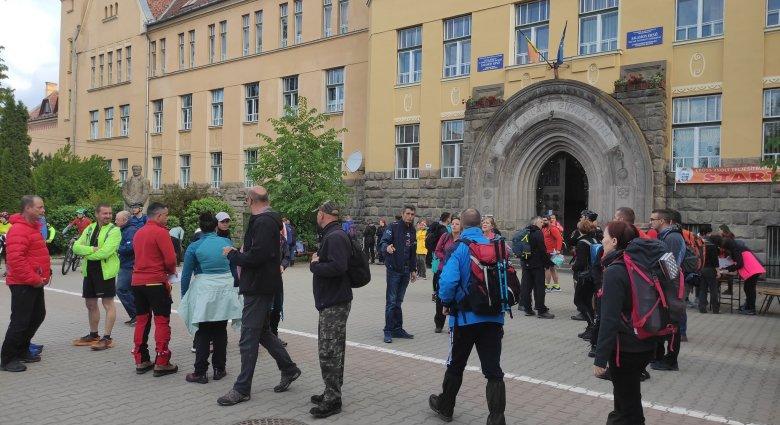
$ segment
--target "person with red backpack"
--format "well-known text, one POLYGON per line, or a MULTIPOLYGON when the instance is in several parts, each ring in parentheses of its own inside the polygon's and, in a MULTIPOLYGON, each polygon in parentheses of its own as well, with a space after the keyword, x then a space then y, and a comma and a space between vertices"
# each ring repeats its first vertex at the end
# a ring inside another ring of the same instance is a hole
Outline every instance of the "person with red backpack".
POLYGON ((613 385, 614 409, 608 416, 606 424, 645 424, 641 398, 641 376, 649 362, 653 359, 657 341, 652 338, 641 339, 644 335, 631 327, 640 325, 634 320, 637 307, 634 303, 634 278, 629 271, 628 263, 632 261, 623 255, 630 242, 638 237, 638 233, 632 224, 621 221, 613 221, 607 224, 602 241, 604 256, 600 263, 604 266, 600 324, 594 364, 594 376, 602 378, 608 373, 613 385))
MULTIPOLYGON (((496 313, 485 313, 472 302, 480 293, 472 292, 474 277, 472 257, 475 249, 491 247, 490 241, 484 236, 480 227, 482 215, 475 209, 467 209, 461 215, 464 228, 460 241, 444 267, 439 280, 439 297, 443 305, 447 306, 444 312, 450 316, 451 338, 450 353, 440 395, 432 394, 429 398, 429 406, 442 419, 448 422, 452 421, 456 398, 462 382, 464 370, 473 347, 476 346, 483 374, 487 380, 486 393, 489 415, 487 421, 487 425, 506 425, 505 417, 506 393, 500 361, 505 308, 498 308, 496 313)), ((495 243, 496 251, 504 244, 495 243)))

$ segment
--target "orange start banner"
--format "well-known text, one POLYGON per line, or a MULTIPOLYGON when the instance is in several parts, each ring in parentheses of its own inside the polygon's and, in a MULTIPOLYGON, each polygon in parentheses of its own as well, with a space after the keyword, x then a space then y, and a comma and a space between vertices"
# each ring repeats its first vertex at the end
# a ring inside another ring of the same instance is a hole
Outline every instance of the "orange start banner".
POLYGON ((677 184, 721 184, 744 183, 772 183, 772 169, 767 167, 755 166, 745 166, 743 167, 692 168, 677 168, 675 175, 677 184))

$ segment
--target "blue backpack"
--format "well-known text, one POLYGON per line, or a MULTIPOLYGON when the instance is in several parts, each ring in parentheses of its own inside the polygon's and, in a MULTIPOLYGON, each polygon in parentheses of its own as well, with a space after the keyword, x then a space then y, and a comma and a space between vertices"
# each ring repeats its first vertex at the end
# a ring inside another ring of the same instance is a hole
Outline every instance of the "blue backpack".
POLYGON ((530 243, 530 230, 526 227, 515 234, 512 239, 512 250, 515 255, 519 258, 525 261, 532 255, 532 251, 530 243))

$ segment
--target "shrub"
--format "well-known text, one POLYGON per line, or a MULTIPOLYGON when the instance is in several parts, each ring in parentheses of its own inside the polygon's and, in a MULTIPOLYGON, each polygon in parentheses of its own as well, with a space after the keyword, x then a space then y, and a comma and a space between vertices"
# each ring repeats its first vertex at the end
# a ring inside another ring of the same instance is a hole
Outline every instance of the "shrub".
POLYGON ((177 185, 167 185, 163 187, 163 194, 151 195, 151 201, 160 202, 167 206, 169 211, 169 216, 184 217, 189 205, 194 201, 200 200, 209 196, 209 190, 207 185, 202 185, 192 184, 184 188, 177 185))
POLYGON ((69 239, 76 234, 75 230, 70 230, 67 235, 63 235, 62 231, 76 216, 76 210, 82 208, 86 210, 86 215, 90 220, 94 221, 94 207, 86 204, 81 204, 77 205, 65 205, 55 207, 47 211, 46 216, 47 222, 53 226, 57 233, 55 238, 49 246, 52 253, 63 253, 69 239))
POLYGON ((231 235, 234 235, 236 223, 236 213, 228 203, 218 198, 212 197, 207 197, 192 202, 187 206, 184 216, 183 223, 183 227, 185 231, 185 243, 188 244, 192 235, 199 226, 199 215, 204 212, 209 212, 215 214, 218 212, 223 211, 229 214, 231 218, 231 235))
POLYGON ((66 146, 55 153, 50 159, 46 159, 32 171, 35 193, 42 197, 47 204, 53 208, 60 206, 87 203, 87 205, 102 202, 113 203, 120 199, 120 188, 105 165, 104 159, 94 155, 87 158, 83 158, 76 155, 66 146))
POLYGON ((180 221, 178 217, 169 215, 168 217, 167 226, 170 229, 181 225, 180 221))

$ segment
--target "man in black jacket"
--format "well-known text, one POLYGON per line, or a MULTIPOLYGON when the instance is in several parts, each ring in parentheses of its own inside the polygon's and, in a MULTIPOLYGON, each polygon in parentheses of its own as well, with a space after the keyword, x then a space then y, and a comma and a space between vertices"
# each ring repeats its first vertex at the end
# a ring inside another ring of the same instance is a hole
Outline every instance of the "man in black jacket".
POLYGON ((363 234, 364 250, 371 264, 375 263, 376 256, 376 252, 375 250, 376 246, 377 228, 372 221, 368 220, 363 234))
POLYGON ((313 277, 313 287, 315 306, 319 312, 318 335, 318 350, 322 376, 325 384, 324 394, 311 396, 311 401, 318 405, 309 411, 315 418, 324 418, 340 412, 342 403, 341 399, 346 341, 346 325, 353 297, 349 278, 347 274, 348 264, 351 253, 351 242, 348 236, 341 228, 339 221, 339 210, 334 204, 327 202, 320 207, 317 213, 317 224, 322 229, 319 251, 312 256, 310 267, 313 277))
POLYGON ((291 383, 300 376, 301 371, 292 360, 279 339, 270 330, 268 320, 275 296, 282 290, 281 270, 281 231, 283 226, 280 215, 270 208, 269 194, 264 187, 254 187, 248 190, 246 200, 252 215, 248 222, 241 252, 232 247, 226 247, 223 252, 233 265, 241 267, 239 282, 239 293, 244 296, 241 335, 239 344, 241 355, 241 371, 232 389, 225 396, 218 398, 218 404, 225 406, 233 405, 250 399, 252 381, 258 354, 258 345, 262 344, 274 359, 281 372, 281 383, 274 388, 275 393, 286 391, 291 383))
POLYGON ((405 338, 410 339, 414 337, 403 329, 403 319, 401 306, 409 283, 415 281, 417 277, 416 244, 416 235, 413 225, 416 209, 412 206, 405 206, 403 216, 388 227, 381 239, 380 250, 385 253, 385 260, 387 271, 387 282, 384 339, 384 343, 392 343, 392 338, 405 338))
POLYGON ((549 313, 549 309, 545 305, 545 269, 554 265, 553 264, 547 252, 541 228, 543 224, 543 218, 538 216, 533 218, 527 228, 529 232, 529 242, 531 249, 531 253, 529 257, 521 260, 523 270, 522 274, 521 289, 523 304, 526 316, 532 316, 536 314, 531 307, 531 293, 533 292, 535 307, 538 313, 538 318, 549 319, 554 319, 554 314, 549 313))

